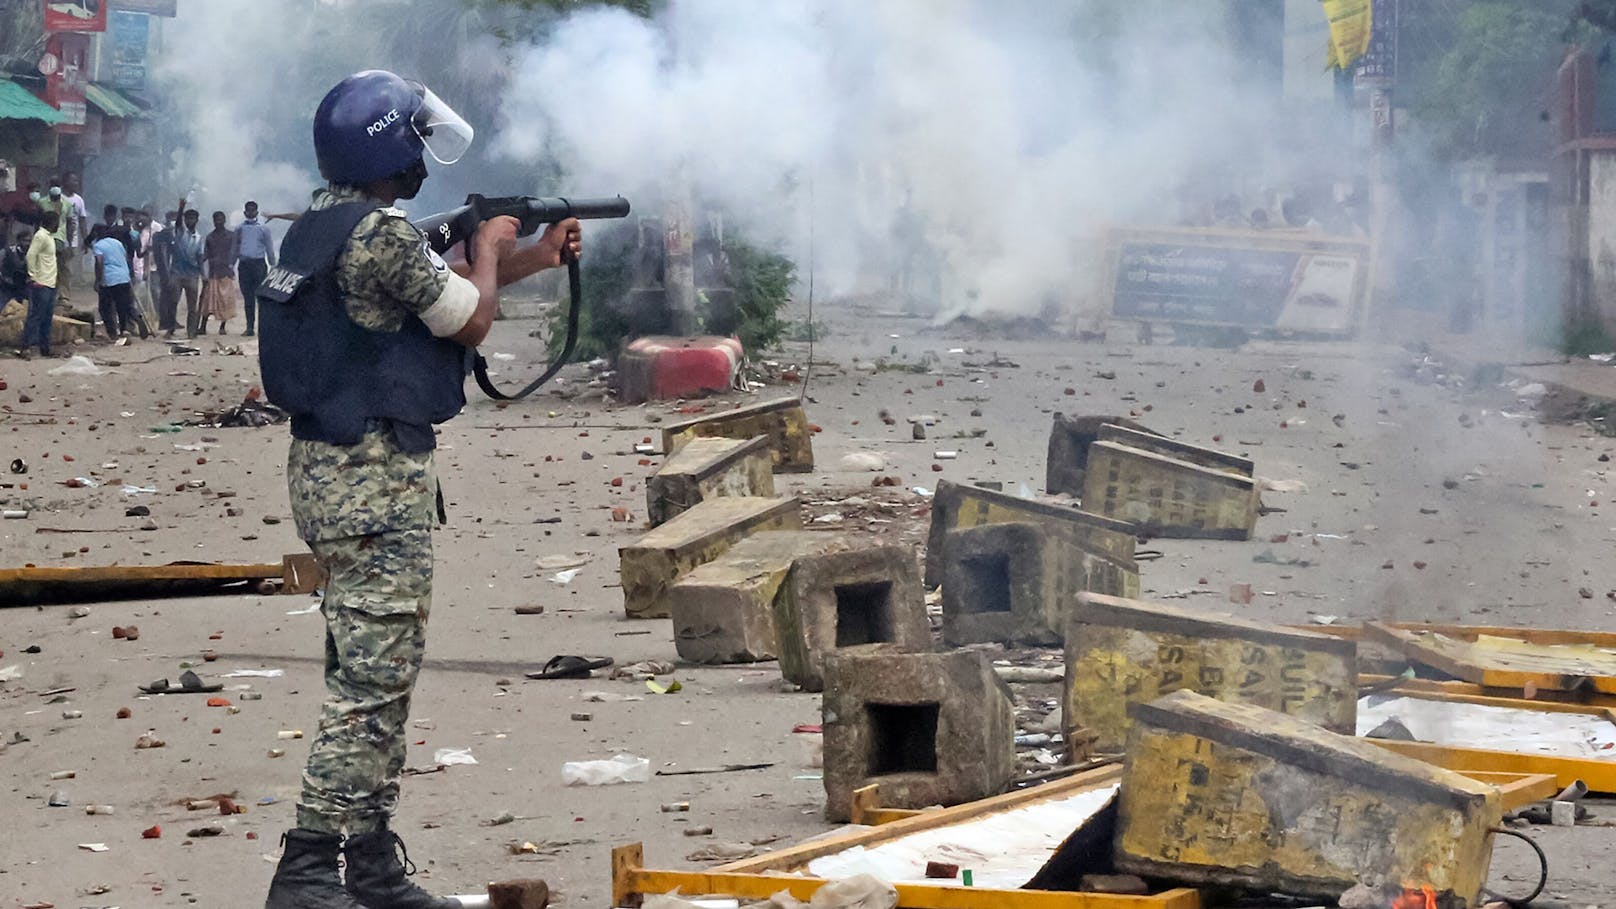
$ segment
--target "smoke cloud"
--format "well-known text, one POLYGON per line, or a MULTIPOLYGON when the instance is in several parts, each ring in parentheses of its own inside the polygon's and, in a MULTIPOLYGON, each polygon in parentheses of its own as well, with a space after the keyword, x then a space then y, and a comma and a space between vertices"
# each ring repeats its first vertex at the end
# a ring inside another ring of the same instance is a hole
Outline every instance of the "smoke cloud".
POLYGON ((1266 104, 1240 89, 1242 70, 1221 4, 1084 2, 1053 4, 1031 0, 896 0, 874 4, 842 0, 810 4, 739 3, 734 0, 673 0, 651 21, 612 8, 581 11, 559 23, 542 44, 518 53, 494 151, 511 157, 556 156, 575 194, 624 193, 642 214, 656 213, 671 187, 686 183, 701 207, 717 207, 755 240, 783 249, 805 267, 812 232, 815 276, 835 294, 901 290, 944 314, 1025 314, 1081 306, 1092 285, 1100 230, 1109 221, 1160 223, 1174 219, 1180 186, 1189 176, 1258 152, 1266 104))
POLYGON ((318 179, 309 142, 309 119, 322 94, 343 75, 370 66, 460 80, 438 92, 453 104, 480 108, 478 144, 458 166, 438 169, 412 210, 419 214, 456 204, 469 190, 492 194, 562 190, 577 196, 625 194, 640 215, 663 215, 673 188, 687 188, 700 213, 719 212, 753 242, 789 254, 825 294, 897 294, 938 315, 1069 313, 1089 304, 1107 223, 1172 223, 1185 205, 1252 188, 1248 174, 1264 170, 1283 180, 1273 125, 1277 92, 1252 90, 1226 4, 1143 0, 910 0, 753 3, 736 0, 669 0, 651 20, 602 6, 545 21, 535 44, 501 45, 487 35, 490 14, 469 5, 411 32, 398 29, 398 16, 437 9, 437 4, 346 0, 209 0, 168 21, 155 73, 172 111, 171 184, 203 208, 238 212, 242 200, 255 197, 268 212, 301 208, 318 179))

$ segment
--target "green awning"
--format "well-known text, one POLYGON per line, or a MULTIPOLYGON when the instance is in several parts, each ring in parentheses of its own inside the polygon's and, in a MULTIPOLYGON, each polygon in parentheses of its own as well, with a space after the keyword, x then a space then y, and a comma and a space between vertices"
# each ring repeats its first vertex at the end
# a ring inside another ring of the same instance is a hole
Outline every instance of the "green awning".
POLYGON ((99 83, 91 82, 86 84, 85 91, 86 100, 107 116, 122 118, 137 118, 144 119, 152 117, 150 113, 117 91, 99 83))
POLYGON ((67 119, 62 113, 32 94, 23 87, 8 79, 0 79, 0 119, 38 120, 50 125, 62 123, 67 119))

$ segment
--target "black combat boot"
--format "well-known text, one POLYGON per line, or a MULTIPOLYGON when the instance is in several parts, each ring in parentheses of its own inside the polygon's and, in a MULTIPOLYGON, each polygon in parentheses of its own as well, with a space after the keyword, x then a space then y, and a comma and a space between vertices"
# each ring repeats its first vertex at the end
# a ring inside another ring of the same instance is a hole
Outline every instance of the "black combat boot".
POLYGON ((385 828, 374 832, 349 837, 344 846, 346 861, 346 886, 349 894, 367 909, 461 909, 462 905, 458 899, 434 897, 406 878, 417 870, 409 860, 402 840, 393 832, 385 828))
POLYGON ((292 828, 282 838, 283 853, 271 883, 264 909, 364 909, 343 887, 338 865, 341 837, 292 828))

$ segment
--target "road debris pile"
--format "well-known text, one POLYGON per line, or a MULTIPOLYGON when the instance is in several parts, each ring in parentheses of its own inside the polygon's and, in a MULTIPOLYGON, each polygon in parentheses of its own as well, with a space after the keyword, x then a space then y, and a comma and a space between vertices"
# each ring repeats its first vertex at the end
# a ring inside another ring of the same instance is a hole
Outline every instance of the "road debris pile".
MULTIPOLYGON (((832 821, 917 824, 942 839, 858 847, 802 865, 793 851, 720 866, 726 872, 765 870, 842 881, 864 873, 892 885, 898 905, 935 905, 905 889, 919 881, 1103 893, 1168 907, 1205 888, 1392 908, 1414 893, 1422 906, 1481 906, 1496 836, 1507 812, 1550 812, 1539 804, 1583 767, 1530 774, 1480 748, 1464 759, 1428 751, 1411 730, 1464 728, 1410 710, 1407 722, 1386 715, 1388 707, 1456 683, 1421 680, 1414 668, 1389 680, 1360 675, 1368 661, 1417 663, 1490 692, 1505 684, 1527 687, 1525 696, 1597 692, 1606 651, 1548 654, 1526 642, 1380 625, 1297 628, 1141 600, 1140 540, 1153 536, 1249 541, 1262 508, 1252 460, 1164 437, 1129 419, 1056 415, 1047 468, 1049 492, 1078 500, 1038 499, 943 480, 931 495, 924 577, 905 549, 813 530, 770 530, 756 515, 781 513, 771 500, 742 498, 758 481, 738 478, 688 496, 700 501, 624 553, 624 601, 669 604, 629 610, 640 617, 671 614, 680 657, 699 663, 778 661, 783 679, 804 691, 821 691, 825 814, 832 821), (1040 865, 1009 871, 976 827, 999 815, 1001 801, 1048 787, 1048 815, 1018 815, 1016 825, 1039 832, 1026 848, 1040 865), (1057 811, 1059 785, 1120 764, 1120 771, 1075 815, 1057 811), (1061 648, 995 662, 983 647, 1061 648), (652 572, 630 567, 647 549, 666 552, 652 572), (1504 666, 1467 673, 1479 650, 1504 666), (1539 669, 1541 688, 1521 674, 1522 663, 1539 669), (926 623, 928 602, 937 606, 936 629, 926 623), (645 600, 645 576, 663 591, 645 600)), ((799 401, 789 401, 665 430, 671 464, 688 462, 713 477, 768 439, 777 455, 805 420, 799 401), (680 441, 736 423, 734 443, 681 455, 680 441)), ((633 864, 617 869, 619 890, 635 888, 633 864)), ((781 456, 776 471, 800 468, 781 456)))

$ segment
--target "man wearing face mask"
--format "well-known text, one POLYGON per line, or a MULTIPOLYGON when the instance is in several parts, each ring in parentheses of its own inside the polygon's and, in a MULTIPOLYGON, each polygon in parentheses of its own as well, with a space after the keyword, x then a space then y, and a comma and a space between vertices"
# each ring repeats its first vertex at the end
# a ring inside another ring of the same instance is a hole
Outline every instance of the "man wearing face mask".
POLYGON ((266 909, 456 909, 458 900, 433 897, 406 877, 414 870, 389 822, 397 806, 410 700, 423 655, 432 581, 432 532, 440 499, 433 461, 434 425, 452 418, 465 404, 463 386, 473 348, 485 338, 497 309, 499 287, 579 255, 579 223, 570 219, 551 226, 535 245, 515 249, 516 220, 495 217, 476 231, 473 265, 447 266, 394 203, 415 196, 427 174, 424 155, 450 165, 469 147, 472 129, 428 89, 382 70, 348 76, 325 96, 314 117, 314 146, 321 173, 328 181, 283 239, 279 258, 258 288, 261 372, 269 399, 292 414, 287 480, 296 527, 328 574, 324 597, 327 696, 303 776, 302 793, 266 903, 266 909))

